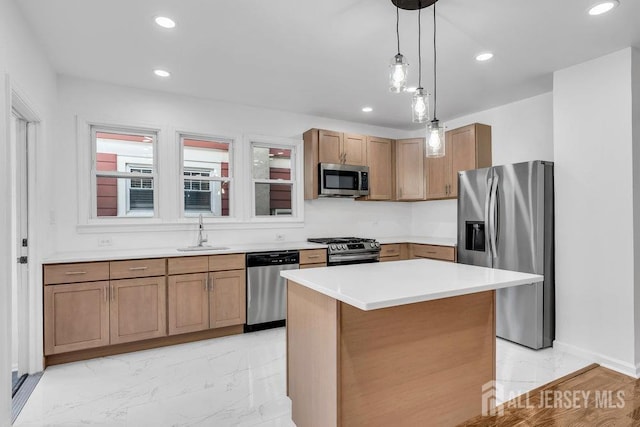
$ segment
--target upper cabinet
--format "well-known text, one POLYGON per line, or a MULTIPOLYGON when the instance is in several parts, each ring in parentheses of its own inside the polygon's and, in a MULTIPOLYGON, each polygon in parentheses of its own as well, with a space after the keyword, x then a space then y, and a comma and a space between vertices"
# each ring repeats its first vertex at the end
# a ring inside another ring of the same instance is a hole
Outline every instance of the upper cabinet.
POLYGON ((391 200, 393 196, 393 141, 388 139, 316 129, 311 129, 303 134, 304 142, 304 199, 308 200, 318 198, 318 163, 324 163, 369 166, 370 195, 361 200, 391 200))
POLYGON ((367 137, 366 146, 366 164, 369 168, 369 194, 366 199, 369 200, 393 200, 394 196, 394 141, 389 139, 374 137, 367 137))
POLYGON ((366 137, 361 135, 347 134, 324 130, 318 130, 318 135, 319 163, 347 164, 352 165, 366 165, 366 137))
POLYGON ((396 140, 396 192, 397 200, 402 201, 425 200, 424 159, 424 138, 413 138, 415 139, 396 140))
POLYGON ((326 163, 369 166, 369 195, 357 200, 385 201, 383 200, 414 201, 445 199, 456 199, 458 194, 458 172, 468 170, 492 166, 491 126, 476 123, 446 132, 446 155, 441 158, 425 158, 425 138, 419 138, 396 140, 315 129, 311 129, 304 133, 304 192, 305 200, 318 199, 319 178, 318 163, 326 163))
POLYGON ((452 199, 458 197, 458 172, 466 170, 488 167, 492 165, 491 126, 476 123, 446 132, 446 156, 441 158, 427 158, 425 164, 426 188, 426 199, 452 199))

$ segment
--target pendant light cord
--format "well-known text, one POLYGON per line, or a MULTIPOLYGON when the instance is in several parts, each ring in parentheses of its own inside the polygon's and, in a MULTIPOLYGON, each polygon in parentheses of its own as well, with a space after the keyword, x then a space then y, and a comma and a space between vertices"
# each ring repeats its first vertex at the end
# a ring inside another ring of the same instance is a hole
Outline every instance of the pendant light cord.
POLYGON ((437 59, 436 36, 436 6, 437 0, 433 5, 433 10, 434 32, 433 42, 434 56, 434 120, 437 120, 437 59))
POLYGON ((397 47, 398 55, 400 55, 400 49, 399 30, 399 8, 397 5, 396 10, 397 14, 396 19, 396 27, 397 43, 397 47))
POLYGON ((419 9, 418 12, 418 37, 419 69, 419 82, 418 87, 422 89, 421 79, 422 75, 421 68, 422 61, 421 60, 421 9, 419 9))

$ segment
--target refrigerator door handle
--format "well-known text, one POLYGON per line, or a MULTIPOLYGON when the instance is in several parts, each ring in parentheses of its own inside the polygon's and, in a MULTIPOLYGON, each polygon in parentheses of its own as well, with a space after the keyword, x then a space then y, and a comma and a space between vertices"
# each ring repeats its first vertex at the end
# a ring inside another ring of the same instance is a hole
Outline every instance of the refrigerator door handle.
POLYGON ((485 216, 486 230, 488 231, 489 241, 489 248, 490 256, 493 257, 491 242, 492 231, 491 210, 490 208, 491 204, 491 199, 493 179, 491 176, 487 181, 487 188, 485 204, 485 216))
POLYGON ((489 241, 491 252, 492 259, 497 257, 497 233, 496 229, 497 211, 496 207, 497 199, 497 193, 498 181, 499 177, 497 175, 492 178, 490 193, 489 212, 489 241))

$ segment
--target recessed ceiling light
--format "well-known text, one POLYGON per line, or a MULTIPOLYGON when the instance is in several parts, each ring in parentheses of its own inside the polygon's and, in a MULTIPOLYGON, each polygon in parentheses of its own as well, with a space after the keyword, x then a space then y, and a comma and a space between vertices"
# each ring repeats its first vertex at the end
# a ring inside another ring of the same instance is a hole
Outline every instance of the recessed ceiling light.
POLYGON ((588 12, 591 16, 600 15, 606 13, 610 11, 614 8, 619 5, 619 0, 609 0, 607 1, 601 2, 591 7, 588 12))
POLYGON ((175 28, 176 24, 175 21, 167 17, 161 16, 159 16, 155 18, 155 20, 156 24, 164 28, 170 29, 175 28))
POLYGON ((154 72, 155 75, 160 77, 164 77, 165 78, 170 76, 171 74, 170 72, 162 69, 155 69, 154 72))
POLYGON ((363 106, 362 111, 368 113, 373 111, 373 108, 371 107, 364 107, 363 106))
POLYGON ((412 93, 416 91, 417 89, 417 87, 408 87, 404 90, 407 92, 412 93))
POLYGON ((482 62, 487 61, 493 58, 494 54, 489 52, 485 52, 485 53, 478 54, 475 59, 480 62, 482 62))

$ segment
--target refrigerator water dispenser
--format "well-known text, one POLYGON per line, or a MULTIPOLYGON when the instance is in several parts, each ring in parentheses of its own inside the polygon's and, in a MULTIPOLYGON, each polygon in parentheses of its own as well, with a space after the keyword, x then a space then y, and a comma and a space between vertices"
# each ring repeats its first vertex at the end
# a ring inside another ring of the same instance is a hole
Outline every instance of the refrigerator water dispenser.
POLYGON ((465 227, 465 237, 466 242, 465 247, 466 250, 478 251, 485 252, 485 223, 476 221, 467 221, 465 227))

